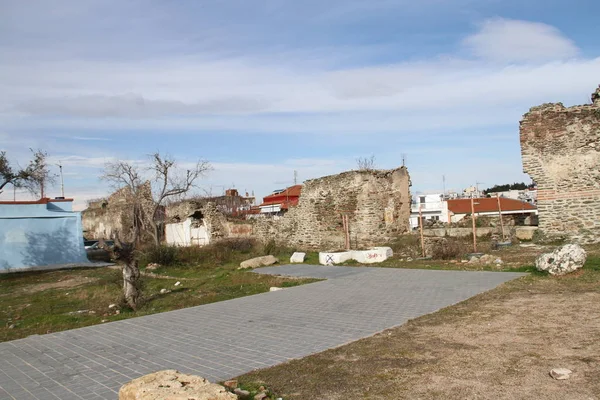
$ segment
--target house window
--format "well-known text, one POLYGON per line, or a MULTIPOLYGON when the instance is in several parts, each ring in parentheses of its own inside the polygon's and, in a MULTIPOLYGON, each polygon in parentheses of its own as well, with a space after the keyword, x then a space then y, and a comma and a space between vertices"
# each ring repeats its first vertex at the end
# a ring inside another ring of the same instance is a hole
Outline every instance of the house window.
POLYGON ((418 199, 420 199, 420 203, 422 204, 426 202, 425 199, 427 198, 424 196, 422 196, 418 199))

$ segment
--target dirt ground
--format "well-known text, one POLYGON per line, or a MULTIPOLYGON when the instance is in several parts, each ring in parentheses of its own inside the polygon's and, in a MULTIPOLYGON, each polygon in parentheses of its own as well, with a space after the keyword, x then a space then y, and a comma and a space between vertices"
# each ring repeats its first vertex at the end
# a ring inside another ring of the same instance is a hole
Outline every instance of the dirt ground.
POLYGON ((566 277, 532 276, 521 278, 459 304, 411 321, 402 326, 336 349, 243 376, 240 380, 249 384, 263 383, 285 399, 567 399, 600 399, 600 271, 597 261, 592 267, 566 277), (549 370, 561 367, 574 371, 569 380, 555 380, 549 376, 549 370))

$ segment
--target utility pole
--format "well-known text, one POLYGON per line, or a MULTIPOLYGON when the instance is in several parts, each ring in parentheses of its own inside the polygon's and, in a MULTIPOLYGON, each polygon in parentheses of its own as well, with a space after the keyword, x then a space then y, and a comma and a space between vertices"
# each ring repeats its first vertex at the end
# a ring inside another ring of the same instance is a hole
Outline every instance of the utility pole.
POLYGON ((445 180, 446 182, 445 177, 445 175, 442 176, 443 184, 443 194, 445 198, 446 193, 445 180))
POLYGON ((297 170, 294 170, 294 185, 297 185, 297 178, 298 174, 297 170))
POLYGON ((59 167, 61 182, 61 197, 63 198, 65 197, 64 188, 64 182, 62 164, 60 160, 58 166, 59 167))
POLYGON ((477 182, 476 180, 476 196, 479 197, 480 197, 479 186, 479 185, 485 183, 483 182, 477 182))

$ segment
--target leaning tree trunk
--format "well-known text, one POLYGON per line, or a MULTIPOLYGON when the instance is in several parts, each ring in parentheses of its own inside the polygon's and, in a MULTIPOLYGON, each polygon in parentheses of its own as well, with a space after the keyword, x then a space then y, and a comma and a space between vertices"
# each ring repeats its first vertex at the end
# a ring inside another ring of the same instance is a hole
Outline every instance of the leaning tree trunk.
POLYGON ((140 276, 140 272, 138 266, 137 260, 128 260, 124 265, 122 270, 124 283, 123 287, 125 300, 130 307, 134 310, 136 310, 140 299, 139 280, 140 276))

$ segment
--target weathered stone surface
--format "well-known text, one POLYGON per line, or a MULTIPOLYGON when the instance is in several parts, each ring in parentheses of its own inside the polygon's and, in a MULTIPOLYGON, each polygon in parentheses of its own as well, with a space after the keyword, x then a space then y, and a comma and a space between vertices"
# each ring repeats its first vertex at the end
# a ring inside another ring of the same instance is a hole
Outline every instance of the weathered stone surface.
POLYGON ((290 259, 290 263, 303 263, 305 258, 306 253, 302 252, 294 252, 290 259))
POLYGON ((135 379, 128 383, 122 386, 119 392, 119 400, 236 400, 238 396, 227 391, 224 387, 217 384, 212 384, 202 377, 184 374, 174 370, 163 370, 135 379))
POLYGON ((538 227, 524 226, 520 227, 516 227, 515 230, 515 237, 520 240, 528 241, 532 240, 535 233, 538 229, 538 227))
POLYGON ((555 368, 550 371, 550 376, 555 379, 558 380, 564 380, 569 379, 572 372, 571 370, 564 368, 555 368))
POLYGON ((332 250, 337 251, 346 248, 342 215, 348 216, 350 242, 351 248, 366 248, 387 243, 393 238, 409 231, 409 221, 411 201, 410 194, 410 178, 406 167, 391 170, 371 171, 350 171, 339 174, 306 181, 303 186, 298 205, 292 208, 282 217, 278 219, 263 218, 256 220, 254 232, 257 238, 263 241, 275 240, 302 249, 332 250))
POLYGON ((575 242, 596 242, 600 240, 600 152, 600 104, 596 91, 592 98, 593 104, 565 108, 561 103, 551 103, 532 108, 524 115, 520 125, 520 138, 523 169, 538 184, 538 193, 537 202, 539 214, 539 228, 546 237, 566 237, 575 242))
POLYGON ((258 257, 243 261, 240 265, 239 269, 254 268, 265 266, 272 265, 279 262, 277 258, 271 255, 266 256, 258 257))
POLYGON ((563 275, 574 271, 583 267, 587 257, 585 250, 580 246, 576 244, 568 244, 552 252, 543 254, 538 257, 535 264, 537 269, 541 271, 546 271, 552 275, 563 275))

